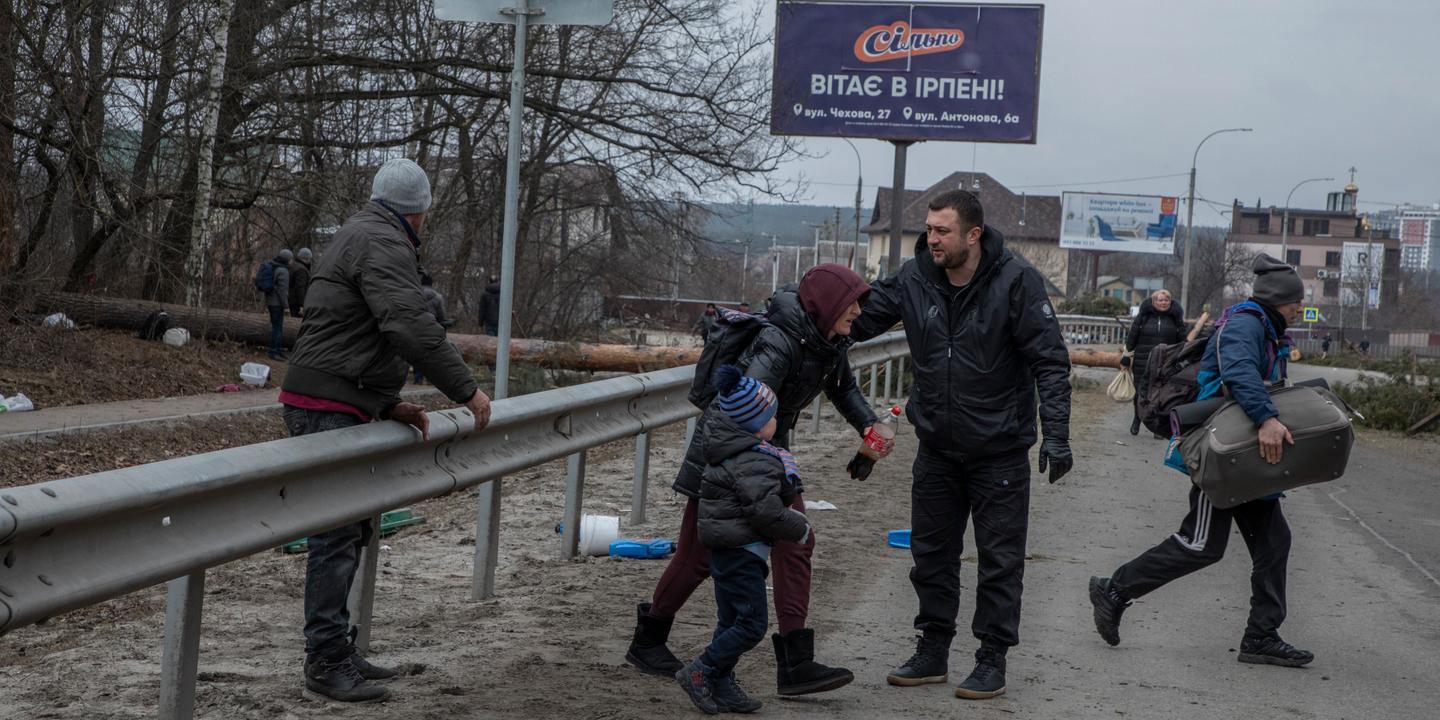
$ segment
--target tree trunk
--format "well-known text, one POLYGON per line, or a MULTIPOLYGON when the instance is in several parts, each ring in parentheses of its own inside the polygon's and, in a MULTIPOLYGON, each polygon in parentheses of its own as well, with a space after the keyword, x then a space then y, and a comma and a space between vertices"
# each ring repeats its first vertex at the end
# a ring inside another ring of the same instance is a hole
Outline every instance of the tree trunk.
POLYGON ((213 236, 209 228, 210 200, 213 184, 214 153, 220 106, 220 98, 224 77, 228 36, 233 0, 217 0, 211 33, 211 53, 203 113, 204 120, 199 151, 200 164, 197 175, 196 201, 190 229, 190 245, 185 274, 187 279, 186 304, 198 308, 203 302, 203 292, 209 272, 206 266, 206 258, 213 236))
MULTIPOLYGON (((18 179, 14 158, 13 132, 8 124, 0 122, 0 273, 8 273, 14 256, 18 179)), ((10 120, 16 118, 15 75, 17 46, 13 12, 15 5, 7 0, 0 8, 0 117, 10 120)))
MULTIPOLYGON (((47 291, 37 296, 35 304, 38 313, 63 312, 78 322, 119 329, 138 330, 152 311, 163 310, 169 314, 171 327, 184 327, 195 337, 246 342, 257 345, 268 344, 270 328, 268 317, 258 314, 200 309, 179 305, 47 291)), ((542 340, 511 339, 512 362, 559 369, 598 371, 639 372, 691 364, 698 361, 701 349, 555 342, 542 340)), ((468 362, 493 364, 498 345, 495 337, 451 334, 449 338, 461 351, 468 362)), ((1119 367, 1119 353, 1084 350, 1071 350, 1071 364, 1101 367, 1119 367)), ((293 346, 300 324, 300 320, 286 318, 285 345, 293 346)))

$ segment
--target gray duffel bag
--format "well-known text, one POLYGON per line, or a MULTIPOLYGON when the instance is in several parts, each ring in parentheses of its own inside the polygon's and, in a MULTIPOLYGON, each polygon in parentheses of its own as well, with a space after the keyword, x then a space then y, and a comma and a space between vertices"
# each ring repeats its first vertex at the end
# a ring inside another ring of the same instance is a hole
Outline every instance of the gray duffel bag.
POLYGON ((1271 398, 1279 414, 1278 418, 1291 432, 1295 445, 1285 445, 1281 462, 1271 466, 1259 453, 1258 428, 1237 402, 1227 402, 1202 424, 1180 438, 1180 451, 1193 481, 1206 495, 1214 507, 1223 509, 1300 486, 1333 480, 1342 476, 1346 468, 1354 441, 1352 422, 1353 412, 1343 400, 1326 388, 1292 386, 1271 390, 1271 398))

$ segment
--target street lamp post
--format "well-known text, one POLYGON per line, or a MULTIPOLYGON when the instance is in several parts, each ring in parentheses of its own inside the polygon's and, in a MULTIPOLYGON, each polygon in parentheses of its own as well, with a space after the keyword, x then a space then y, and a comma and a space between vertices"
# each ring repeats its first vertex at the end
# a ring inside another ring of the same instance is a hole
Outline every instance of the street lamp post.
POLYGON ((1325 178, 1314 178, 1303 180, 1296 184, 1287 195, 1284 212, 1282 219, 1282 241, 1281 256, 1280 261, 1288 263, 1288 216, 1292 195, 1299 187, 1310 182, 1325 181, 1332 181, 1335 179, 1329 177, 1325 178))
MULTIPOLYGON (((863 180, 863 164, 858 150, 848 138, 841 138, 854 151, 857 161, 857 184, 855 198, 855 251, 853 261, 853 268, 861 277, 865 276, 866 257, 868 253, 862 252, 860 227, 863 180)), ((839 251, 837 243, 836 253, 838 258, 839 251)), ((837 228, 837 241, 839 234, 837 228)))
POLYGON ((1251 132, 1252 128, 1230 128, 1215 131, 1206 136, 1197 146, 1192 158, 1192 164, 1189 175, 1189 202, 1187 212, 1187 230, 1182 273, 1181 302, 1182 309, 1189 307, 1189 295, 1188 297, 1193 241, 1193 219, 1195 199, 1196 165, 1200 149, 1206 141, 1215 135, 1230 132, 1251 132))

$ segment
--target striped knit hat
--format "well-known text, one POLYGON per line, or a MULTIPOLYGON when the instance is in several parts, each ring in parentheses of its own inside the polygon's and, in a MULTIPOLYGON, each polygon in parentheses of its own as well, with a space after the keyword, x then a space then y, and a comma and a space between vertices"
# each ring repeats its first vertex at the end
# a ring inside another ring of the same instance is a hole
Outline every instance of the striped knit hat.
POLYGON ((712 382, 719 394, 715 402, 719 410, 748 432, 757 433, 775 416, 778 409, 778 402, 772 389, 760 381, 745 376, 737 366, 723 365, 715 371, 712 382))

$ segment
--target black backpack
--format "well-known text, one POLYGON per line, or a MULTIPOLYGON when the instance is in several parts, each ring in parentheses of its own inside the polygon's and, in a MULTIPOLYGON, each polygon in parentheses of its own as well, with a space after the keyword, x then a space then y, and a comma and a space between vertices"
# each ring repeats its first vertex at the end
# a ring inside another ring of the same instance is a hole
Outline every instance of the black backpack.
POLYGON ((148 315, 137 334, 137 339, 148 340, 160 340, 169 328, 169 318, 167 313, 163 311, 154 311, 148 315))
POLYGON ((257 270, 254 280, 254 285, 257 290, 263 292, 269 292, 275 290, 275 282, 274 261, 267 260, 261 263, 257 270))
POLYGON ((1137 396, 1137 413, 1142 423, 1151 431, 1169 437, 1171 433, 1170 411, 1178 406, 1195 401, 1199 393, 1198 373, 1210 338, 1201 338, 1181 343, 1158 345, 1151 351, 1146 368, 1146 390, 1144 394, 1137 396))
MULTIPOLYGON (((705 410, 718 393, 711 383, 712 375, 717 368, 727 364, 736 364, 765 327, 772 326, 766 317, 725 309, 721 309, 707 336, 687 398, 695 407, 705 410)), ((790 345, 792 361, 791 372, 795 370, 795 343, 782 331, 790 345)))

